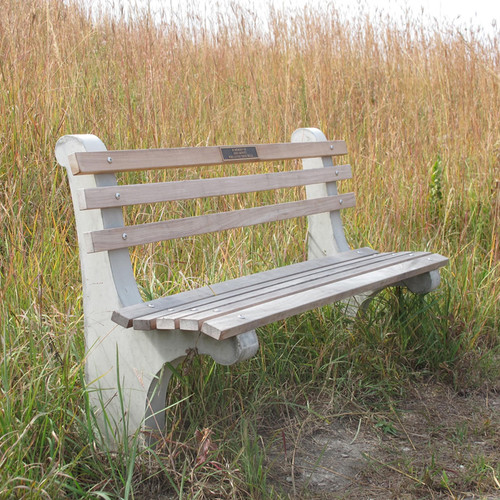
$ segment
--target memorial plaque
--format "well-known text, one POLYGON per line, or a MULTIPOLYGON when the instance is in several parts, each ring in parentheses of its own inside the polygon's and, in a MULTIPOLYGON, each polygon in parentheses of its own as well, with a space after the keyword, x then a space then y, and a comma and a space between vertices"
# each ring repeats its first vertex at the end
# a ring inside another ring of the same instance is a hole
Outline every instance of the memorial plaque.
POLYGON ((255 146, 244 146, 242 147, 221 147, 222 158, 226 161, 234 161, 248 159, 258 159, 257 151, 255 146))

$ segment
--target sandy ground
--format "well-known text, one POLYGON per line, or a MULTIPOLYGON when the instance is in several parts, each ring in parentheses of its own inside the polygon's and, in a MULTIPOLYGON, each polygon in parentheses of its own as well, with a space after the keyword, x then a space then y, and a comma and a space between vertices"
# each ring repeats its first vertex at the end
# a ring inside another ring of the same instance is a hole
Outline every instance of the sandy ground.
POLYGON ((310 415, 301 420, 273 430, 269 433, 267 461, 271 483, 294 499, 398 499, 453 498, 466 500, 479 499, 500 499, 500 486, 498 474, 500 467, 500 392, 491 390, 461 395, 437 383, 416 388, 394 408, 381 412, 362 413, 353 408, 337 418, 330 418, 328 422, 310 415))

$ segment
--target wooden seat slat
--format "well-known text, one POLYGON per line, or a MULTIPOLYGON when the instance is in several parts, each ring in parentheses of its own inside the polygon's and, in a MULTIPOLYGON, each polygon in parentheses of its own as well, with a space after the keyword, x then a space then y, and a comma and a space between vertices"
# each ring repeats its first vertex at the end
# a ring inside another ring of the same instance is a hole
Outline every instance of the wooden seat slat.
POLYGON ((291 171, 229 177, 175 181, 150 184, 123 185, 118 187, 112 186, 84 189, 79 194, 80 210, 127 206, 131 205, 183 200, 243 193, 247 193, 327 182, 331 182, 348 179, 352 177, 350 165, 339 165, 339 166, 306 170, 291 171))
MULTIPOLYGON (((167 328, 165 321, 169 320, 172 328, 179 328, 179 321, 186 317, 202 316, 208 311, 219 310, 223 312, 228 305, 241 301, 261 300, 261 297, 271 294, 285 294, 288 288, 299 283, 305 286, 314 280, 327 279, 333 280, 338 273, 351 271, 369 263, 386 259, 389 254, 381 254, 374 253, 364 255, 359 253, 351 260, 331 262, 325 262, 330 259, 317 259, 317 267, 305 266, 286 266, 279 268, 283 273, 271 277, 266 276, 267 272, 258 273, 238 279, 238 284, 223 292, 214 294, 210 296, 190 300, 189 295, 185 297, 185 302, 177 306, 142 317, 135 318, 133 324, 135 329, 143 329, 148 325, 144 323, 149 322, 150 328, 156 328, 156 319, 162 318, 162 329, 167 328)), ((210 285, 214 290, 216 285, 210 285)))
POLYGON ((127 226, 90 232, 85 234, 89 253, 112 250, 161 241, 163 241, 235 228, 288 219, 347 208, 355 206, 354 192, 341 195, 257 207, 228 212, 217 213, 132 226, 127 226))
POLYGON ((151 322, 164 313, 168 309, 186 306, 196 301, 233 292, 250 286, 259 285, 265 286, 269 282, 284 276, 311 271, 325 266, 349 261, 371 255, 379 255, 375 250, 367 247, 343 252, 333 256, 305 261, 244 276, 172 295, 162 297, 146 303, 137 304, 119 309, 113 313, 113 322, 127 328, 131 327, 133 322, 140 320, 142 329, 150 329, 156 327, 151 322))
POLYGON ((123 150, 96 152, 77 152, 68 156, 69 164, 73 175, 86 174, 97 174, 169 168, 202 166, 215 165, 223 163, 232 164, 265 161, 274 161, 303 158, 344 155, 348 153, 345 141, 325 141, 323 142, 307 142, 226 146, 215 146, 138 150, 123 150), (231 150, 235 152, 226 161, 223 152, 231 150))
MULTIPOLYGON (((408 262, 396 264, 385 268, 325 285, 244 309, 231 314, 214 318, 204 322, 201 328, 202 332, 214 338, 222 340, 246 331, 319 307, 365 292, 387 287, 425 272, 429 272, 447 264, 448 259, 438 254, 431 254, 408 262)), ((158 320, 159 326, 162 321, 158 320)))
POLYGON ((221 298, 202 310, 193 303, 193 307, 179 314, 171 313, 158 319, 157 324, 158 329, 180 328, 184 330, 199 331, 203 323, 210 319, 283 297, 289 296, 300 292, 360 275, 398 263, 406 262, 414 259, 416 254, 410 254, 410 251, 397 254, 379 254, 370 258, 357 260, 345 266, 338 266, 315 273, 306 273, 285 282, 277 283, 270 283, 267 287, 263 287, 259 290, 249 291, 239 295, 234 294, 227 298, 221 298))

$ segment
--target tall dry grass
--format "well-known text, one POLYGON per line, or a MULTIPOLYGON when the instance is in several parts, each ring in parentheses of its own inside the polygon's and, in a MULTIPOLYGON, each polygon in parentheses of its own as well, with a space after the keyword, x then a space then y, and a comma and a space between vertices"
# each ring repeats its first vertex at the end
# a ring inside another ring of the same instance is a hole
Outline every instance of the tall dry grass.
MULTIPOLYGON (((49 0, 0 0, 0 182, 0 309, 2 329, 1 400, 2 494, 22 495, 26 488, 35 488, 39 496, 78 495, 90 485, 105 489, 110 464, 92 471, 89 460, 95 461, 87 431, 79 373, 83 353, 79 273, 71 203, 63 171, 57 166, 52 152, 58 136, 70 133, 95 133, 112 149, 287 141, 295 127, 319 126, 329 138, 347 140, 359 207, 345 217, 348 235, 353 246, 370 245, 380 249, 430 249, 451 257, 451 265, 444 272, 442 338, 460 341, 461 355, 444 364, 447 371, 460 370, 467 356, 482 360, 485 353, 498 349, 500 173, 500 40, 477 33, 427 27, 411 18, 402 30, 387 20, 362 17, 347 20, 332 8, 319 11, 308 9, 293 15, 274 10, 267 30, 261 30, 251 12, 237 8, 208 25, 194 13, 183 25, 139 13, 130 21, 103 16, 93 21, 77 3, 49 0)), ((252 245, 240 244, 238 257, 220 252, 222 265, 209 272, 230 274, 260 258, 252 245)), ((201 251, 190 258, 187 275, 197 276, 213 266, 210 255, 201 251)), ((304 251, 302 235, 296 239, 287 235, 285 251, 293 260, 304 251)), ((145 283, 152 278, 146 265, 139 270, 145 283)))

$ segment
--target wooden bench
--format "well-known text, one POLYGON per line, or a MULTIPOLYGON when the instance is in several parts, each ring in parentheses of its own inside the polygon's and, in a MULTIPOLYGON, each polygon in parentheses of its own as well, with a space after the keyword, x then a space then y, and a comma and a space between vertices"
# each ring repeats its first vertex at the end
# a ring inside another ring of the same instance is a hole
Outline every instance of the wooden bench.
POLYGON ((108 151, 97 137, 90 135, 63 136, 56 145, 57 161, 67 169, 74 204, 82 273, 86 352, 86 376, 91 402, 99 414, 98 425, 108 441, 113 442, 140 429, 154 434, 163 431, 165 424, 165 399, 171 371, 190 351, 209 355, 217 362, 228 365, 251 358, 258 350, 256 328, 314 308, 353 297, 360 297, 360 305, 386 286, 403 285, 416 293, 428 293, 439 285, 439 268, 447 263, 446 257, 425 252, 378 253, 370 248, 351 249, 346 241, 339 211, 355 205, 354 193, 338 194, 336 182, 351 177, 350 165, 333 165, 332 156, 345 155, 347 151, 344 141, 328 141, 320 130, 308 128, 295 130, 290 143, 235 146, 162 149, 127 151, 108 151), (128 247, 303 216, 308 216, 308 260, 146 302, 141 298, 131 264, 128 247), (306 185, 306 199, 297 201, 136 225, 124 225, 123 207, 135 204, 146 204, 288 188, 306 185), (118 186, 115 173, 139 170, 233 164, 247 162, 280 162, 300 158, 304 169, 242 176, 127 185, 118 186))

